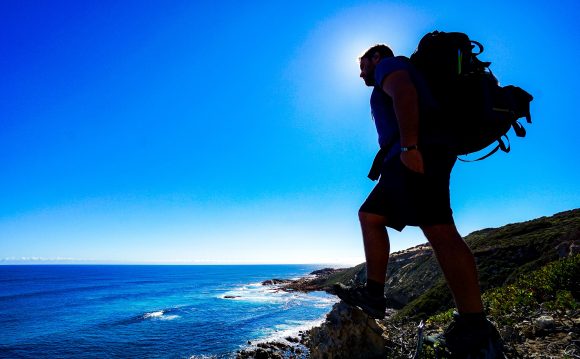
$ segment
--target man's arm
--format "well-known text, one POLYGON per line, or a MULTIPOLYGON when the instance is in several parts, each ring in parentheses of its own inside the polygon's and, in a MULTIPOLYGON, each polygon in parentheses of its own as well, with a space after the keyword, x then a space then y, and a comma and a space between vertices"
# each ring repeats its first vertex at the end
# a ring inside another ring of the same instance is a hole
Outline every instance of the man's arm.
MULTIPOLYGON (((406 147, 416 145, 418 141, 419 125, 419 105, 417 92, 415 86, 406 70, 399 70, 392 73, 385 78, 381 85, 384 92, 392 98, 396 117, 398 122, 401 142, 401 146, 406 147)), ((410 151, 401 153, 401 161, 410 169, 416 172, 424 173, 422 155, 418 150, 412 150, 410 151)))

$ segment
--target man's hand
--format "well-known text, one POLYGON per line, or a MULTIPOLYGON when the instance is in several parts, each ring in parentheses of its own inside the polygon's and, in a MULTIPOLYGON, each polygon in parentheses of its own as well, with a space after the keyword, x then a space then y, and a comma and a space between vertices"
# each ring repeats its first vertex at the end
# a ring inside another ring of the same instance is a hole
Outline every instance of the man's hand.
POLYGON ((415 149, 410 151, 401 152, 400 157, 402 163, 410 170, 417 173, 424 174, 424 167, 422 154, 419 150, 415 149))

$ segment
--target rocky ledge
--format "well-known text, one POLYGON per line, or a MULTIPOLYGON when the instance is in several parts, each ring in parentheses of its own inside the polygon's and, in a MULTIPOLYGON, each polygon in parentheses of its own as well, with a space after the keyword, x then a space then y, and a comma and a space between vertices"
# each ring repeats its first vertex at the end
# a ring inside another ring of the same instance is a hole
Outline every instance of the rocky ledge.
POLYGON ((309 358, 308 352, 309 338, 308 333, 301 331, 298 337, 287 337, 282 340, 277 341, 261 342, 253 343, 248 341, 248 347, 236 353, 236 359, 247 359, 251 358, 260 359, 266 359, 270 358, 275 359, 304 359, 309 358))
POLYGON ((348 269, 341 269, 326 268, 311 272, 310 274, 304 277, 300 278, 296 280, 291 280, 281 285, 280 289, 287 291, 297 291, 304 292, 321 291, 328 290, 327 283, 330 277, 340 273, 344 272, 348 269))

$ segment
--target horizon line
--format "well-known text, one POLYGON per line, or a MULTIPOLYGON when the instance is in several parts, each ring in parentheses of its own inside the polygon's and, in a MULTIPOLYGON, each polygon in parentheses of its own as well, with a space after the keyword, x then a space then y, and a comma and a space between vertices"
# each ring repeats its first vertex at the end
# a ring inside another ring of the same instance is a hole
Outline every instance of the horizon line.
POLYGON ((364 262, 364 260, 358 261, 330 262, 326 261, 314 262, 266 262, 218 261, 114 261, 92 260, 52 260, 48 259, 30 260, 0 259, 0 266, 36 266, 77 265, 81 266, 98 265, 104 266, 113 265, 119 265, 128 266, 132 265, 169 266, 216 266, 267 265, 308 265, 345 267, 346 266, 355 266, 364 262))

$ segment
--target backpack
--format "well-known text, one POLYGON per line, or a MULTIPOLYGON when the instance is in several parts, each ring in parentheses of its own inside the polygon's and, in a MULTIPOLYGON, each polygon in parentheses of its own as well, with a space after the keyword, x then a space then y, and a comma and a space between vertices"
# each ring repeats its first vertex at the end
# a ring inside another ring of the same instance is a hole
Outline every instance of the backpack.
POLYGON ((483 45, 470 39, 466 34, 458 32, 443 32, 435 31, 425 35, 420 41, 416 50, 410 57, 410 61, 423 76, 438 105, 434 112, 427 115, 431 117, 430 126, 438 132, 444 134, 445 140, 456 155, 462 155, 480 151, 497 141, 497 145, 491 152, 477 160, 487 158, 499 149, 507 153, 510 149, 508 131, 513 128, 517 136, 524 137, 526 132, 523 126, 517 120, 523 117, 531 124, 530 105, 533 97, 521 88, 513 86, 501 87, 489 68, 491 63, 479 60, 477 56, 483 52, 483 45), (507 145, 502 138, 507 138, 507 145))

